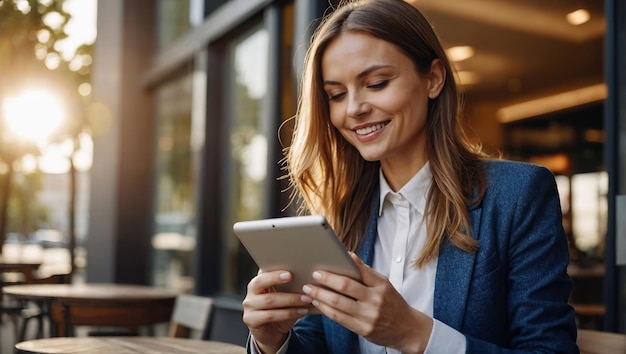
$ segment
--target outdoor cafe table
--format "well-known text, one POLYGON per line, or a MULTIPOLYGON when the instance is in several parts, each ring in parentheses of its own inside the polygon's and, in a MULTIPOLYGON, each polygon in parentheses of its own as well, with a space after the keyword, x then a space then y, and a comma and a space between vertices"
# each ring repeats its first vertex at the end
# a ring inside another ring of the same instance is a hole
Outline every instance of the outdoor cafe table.
POLYGON ((245 348, 228 343, 181 338, 165 337, 58 337, 26 341, 15 344, 16 354, 40 354, 44 353, 51 354, 87 353, 110 354, 132 354, 136 353, 169 354, 203 353, 210 354, 246 354, 245 348))
POLYGON ((18 300, 28 300, 42 303, 52 319, 53 336, 67 336, 67 320, 76 325, 103 326, 116 326, 133 327, 156 324, 170 320, 175 300, 178 293, 165 289, 140 285, 118 284, 105 284, 88 283, 84 284, 31 284, 7 286, 2 289, 3 293, 18 300))

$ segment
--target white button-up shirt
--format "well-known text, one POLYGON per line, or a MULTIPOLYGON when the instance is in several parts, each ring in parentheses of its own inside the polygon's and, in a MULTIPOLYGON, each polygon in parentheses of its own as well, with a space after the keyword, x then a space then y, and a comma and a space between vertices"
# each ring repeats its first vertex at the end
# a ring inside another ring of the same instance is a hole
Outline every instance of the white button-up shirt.
MULTIPOLYGON (((392 191, 381 170, 379 174, 380 186, 380 205, 378 217, 378 236, 375 243, 373 269, 386 276, 394 287, 402 296, 410 306, 432 317, 437 259, 432 260, 420 268, 416 268, 414 264, 421 253, 427 236, 425 218, 426 196, 433 180, 428 161, 419 172, 397 192, 392 191)), ((463 335, 435 319, 429 343, 425 353, 464 353, 466 344, 463 335)), ((369 342, 362 337, 358 337, 362 354, 401 354, 398 350, 382 347, 369 342)))

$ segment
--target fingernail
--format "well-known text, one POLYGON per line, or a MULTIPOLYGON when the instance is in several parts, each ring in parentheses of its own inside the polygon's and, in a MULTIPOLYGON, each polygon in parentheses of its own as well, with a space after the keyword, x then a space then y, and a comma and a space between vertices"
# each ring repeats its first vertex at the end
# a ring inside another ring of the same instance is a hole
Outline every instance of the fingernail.
POLYGON ((321 278, 321 274, 318 272, 316 271, 312 273, 312 276, 315 280, 319 280, 321 278))
POLYGON ((317 307, 319 305, 319 301, 315 300, 313 300, 312 303, 313 306, 317 307))
POLYGON ((302 315, 306 315, 308 313, 308 309, 304 308, 298 308, 297 311, 298 314, 302 315))
POLYGON ((304 285, 302 289, 304 293, 308 294, 311 293, 312 289, 310 286, 306 285, 304 285))
POLYGON ((287 272, 284 272, 280 274, 279 277, 280 280, 288 280, 290 276, 291 275, 287 272))
POLYGON ((301 302, 307 303, 311 303, 312 302, 312 298, 308 296, 304 295, 302 295, 300 296, 301 302))

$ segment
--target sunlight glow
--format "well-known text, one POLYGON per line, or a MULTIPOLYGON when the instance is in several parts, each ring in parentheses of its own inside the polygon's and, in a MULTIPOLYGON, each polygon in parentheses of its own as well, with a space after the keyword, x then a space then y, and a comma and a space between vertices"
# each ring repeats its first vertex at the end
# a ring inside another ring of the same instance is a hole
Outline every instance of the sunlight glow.
POLYGON ((74 154, 74 160, 73 160, 76 170, 81 171, 88 171, 92 167, 93 159, 93 141, 90 135, 86 133, 81 133, 79 136, 79 146, 78 150, 74 154))
POLYGON ((46 58, 45 56, 44 62, 47 68, 51 70, 55 70, 56 69, 60 66, 61 62, 61 58, 58 54, 54 52, 49 52, 51 53, 47 53, 46 58))
POLYGON ((92 91, 92 87, 90 83, 83 83, 79 86, 78 91, 81 96, 88 96, 92 91))
POLYGON ((79 138, 79 144, 76 151, 74 151, 75 147, 72 139, 67 139, 59 143, 51 144, 47 145, 42 151, 42 155, 38 159, 38 166, 41 171, 47 174, 63 174, 68 172, 70 168, 70 163, 69 158, 73 155, 73 160, 74 166, 77 171, 87 171, 91 168, 93 160, 93 142, 90 135, 86 133, 80 133, 79 138))
POLYGON ((20 11, 24 14, 30 13, 31 9, 30 5, 27 0, 17 0, 16 2, 15 0, 15 5, 19 11, 20 11))
POLYGON ((68 172, 70 168, 70 163, 68 157, 68 153, 67 148, 60 144, 56 144, 52 145, 49 145, 43 150, 41 155, 38 160, 39 167, 42 172, 46 174, 63 174, 68 172))
POLYGON ((6 122, 10 131, 17 136, 25 139, 34 140, 46 139, 51 134, 60 126, 64 119, 64 111, 59 100, 47 92, 30 90, 32 91, 25 91, 19 95, 14 97, 7 97, 4 102, 3 107, 6 122))
POLYGON ((97 33, 96 23, 97 15, 97 0, 66 0, 63 4, 63 9, 71 14, 72 16, 66 25, 65 30, 69 37, 57 42, 57 48, 62 54, 64 60, 70 61, 74 55, 78 47, 83 44, 94 43, 97 33))
POLYGON ((30 154, 26 154, 28 155, 23 156, 20 162, 21 167, 21 171, 28 174, 36 171, 38 166, 36 157, 30 154))

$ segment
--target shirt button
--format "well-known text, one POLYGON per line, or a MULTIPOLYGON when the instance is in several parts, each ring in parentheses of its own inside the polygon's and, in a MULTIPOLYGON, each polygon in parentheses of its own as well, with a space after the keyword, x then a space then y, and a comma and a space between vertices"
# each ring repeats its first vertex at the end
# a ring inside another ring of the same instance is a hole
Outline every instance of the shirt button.
POLYGON ((402 256, 396 256, 394 259, 394 260, 396 263, 400 263, 402 260, 402 256))

